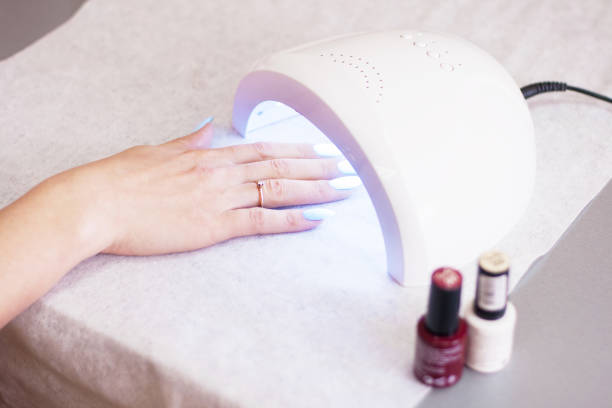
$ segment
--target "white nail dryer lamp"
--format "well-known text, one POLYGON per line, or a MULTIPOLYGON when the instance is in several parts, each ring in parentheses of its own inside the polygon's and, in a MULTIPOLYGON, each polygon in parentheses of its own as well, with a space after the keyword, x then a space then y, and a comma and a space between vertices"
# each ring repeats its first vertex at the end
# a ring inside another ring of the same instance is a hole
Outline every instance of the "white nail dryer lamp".
POLYGON ((262 60, 239 84, 233 108, 233 127, 244 136, 250 116, 257 105, 265 101, 277 101, 289 106, 309 120, 341 150, 359 174, 373 202, 384 236, 389 274, 401 285, 427 285, 433 268, 443 265, 463 266, 497 243, 516 223, 528 204, 535 178, 535 149, 532 123, 525 100, 512 78, 495 59, 471 43, 452 35, 413 31, 390 31, 348 35, 311 43, 274 54, 262 60))

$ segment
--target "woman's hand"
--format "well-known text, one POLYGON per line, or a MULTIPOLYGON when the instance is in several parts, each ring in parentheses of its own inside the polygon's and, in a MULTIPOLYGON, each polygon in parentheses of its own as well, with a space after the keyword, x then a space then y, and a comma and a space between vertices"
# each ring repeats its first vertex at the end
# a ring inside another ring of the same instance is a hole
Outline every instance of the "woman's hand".
POLYGON ((338 168, 339 158, 320 158, 311 145, 258 143, 215 149, 206 148, 212 139, 213 127, 208 125, 199 131, 159 146, 138 146, 102 160, 69 171, 63 176, 83 184, 82 191, 88 191, 84 199, 96 198, 91 210, 91 219, 98 224, 96 228, 107 241, 101 243, 100 251, 117 254, 140 255, 185 251, 205 247, 238 236, 308 230, 317 226, 321 221, 307 219, 301 209, 273 209, 279 207, 327 202, 346 198, 351 191, 333 188, 328 180, 344 175, 338 168), (258 179, 263 181, 264 208, 259 207, 258 179))
POLYGON ((320 158, 312 145, 259 143, 215 149, 208 149, 213 133, 212 126, 208 125, 194 133, 158 146, 138 146, 110 157, 63 172, 44 181, 15 202, 0 210, 0 328, 50 289, 66 272, 84 259, 100 252, 131 255, 161 254, 202 248, 238 236, 308 230, 317 226, 326 213, 321 211, 273 208, 326 202, 346 198, 359 183, 358 177, 336 178, 354 172, 348 163, 338 158, 320 158), (257 183, 263 181, 264 208, 259 207, 260 199, 257 183))

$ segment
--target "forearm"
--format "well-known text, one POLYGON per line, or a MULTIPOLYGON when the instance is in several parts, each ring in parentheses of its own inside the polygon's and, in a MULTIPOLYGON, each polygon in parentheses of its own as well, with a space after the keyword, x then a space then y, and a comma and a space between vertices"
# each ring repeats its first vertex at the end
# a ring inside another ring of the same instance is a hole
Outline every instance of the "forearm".
POLYGON ((103 250, 106 244, 106 240, 97 224, 97 217, 92 217, 93 208, 91 196, 88 201, 84 194, 71 181, 71 175, 64 173, 47 180, 7 207, 0 211, 0 328, 46 293, 63 275, 82 260, 103 250))
POLYGON ((288 206, 320 203, 344 199, 357 184, 352 180, 348 188, 341 178, 339 184, 327 180, 354 172, 335 157, 322 157, 312 145, 262 143, 215 149, 204 148, 213 138, 210 124, 193 133, 158 146, 138 146, 109 157, 65 172, 46 180, 15 202, 0 211, 0 328, 42 296, 67 272, 81 261, 100 252, 124 255, 146 255, 195 250, 239 236, 303 231, 314 228, 332 212, 325 209, 287 209, 288 206))

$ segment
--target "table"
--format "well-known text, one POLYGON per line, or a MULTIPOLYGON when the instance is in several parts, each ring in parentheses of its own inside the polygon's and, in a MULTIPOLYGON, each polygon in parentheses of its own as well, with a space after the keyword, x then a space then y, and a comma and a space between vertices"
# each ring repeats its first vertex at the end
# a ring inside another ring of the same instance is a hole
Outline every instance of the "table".
POLYGON ((466 368, 462 381, 452 388, 429 393, 417 407, 424 408, 456 406, 465 407, 548 407, 605 406, 611 404, 608 380, 612 359, 609 347, 612 336, 612 319, 608 313, 612 308, 612 298, 608 295, 612 289, 612 255, 610 251, 612 240, 612 182, 610 182, 581 213, 550 251, 532 266, 512 295, 518 314, 513 358, 503 372, 487 375, 466 368))

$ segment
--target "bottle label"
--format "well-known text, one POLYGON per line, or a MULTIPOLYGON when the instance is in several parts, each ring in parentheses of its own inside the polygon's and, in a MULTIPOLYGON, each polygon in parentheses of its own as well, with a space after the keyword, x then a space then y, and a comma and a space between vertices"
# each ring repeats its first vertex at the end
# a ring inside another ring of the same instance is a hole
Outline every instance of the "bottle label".
POLYGON ((505 307, 507 299, 507 285, 508 276, 504 274, 494 277, 480 274, 478 278, 478 285, 477 302, 479 308, 488 311, 496 311, 501 310, 505 307))
POLYGON ((417 349, 415 363, 415 375, 425 384, 436 387, 444 387, 452 385, 459 380, 464 362, 465 341, 459 339, 454 346, 446 348, 436 348, 419 338, 417 341, 417 349))

